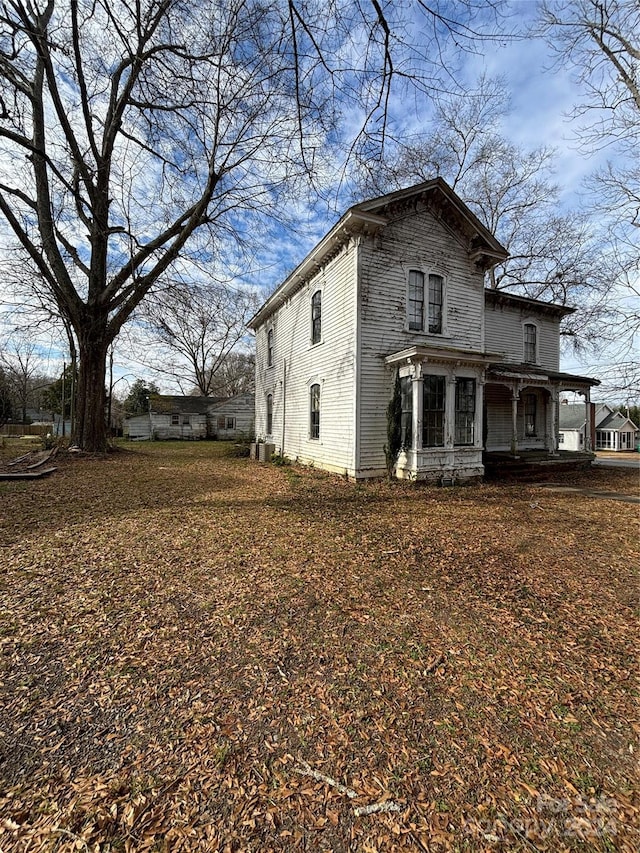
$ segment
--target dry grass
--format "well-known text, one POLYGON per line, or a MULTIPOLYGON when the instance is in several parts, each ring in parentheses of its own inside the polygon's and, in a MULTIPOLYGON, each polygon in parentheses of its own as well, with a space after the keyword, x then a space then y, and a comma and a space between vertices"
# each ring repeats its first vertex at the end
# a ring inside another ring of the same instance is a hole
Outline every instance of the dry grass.
MULTIPOLYGON (((549 850, 635 851, 638 847, 637 773, 638 505, 545 490, 539 484, 496 484, 447 489, 380 483, 357 485, 310 470, 277 467, 219 456, 222 445, 158 443, 126 449, 105 459, 57 459, 58 471, 46 481, 0 484, 0 642, 0 850, 236 851, 549 850), (390 810, 358 815, 355 809, 384 802, 390 810)), ((637 495, 634 472, 597 470, 564 481, 637 495)))

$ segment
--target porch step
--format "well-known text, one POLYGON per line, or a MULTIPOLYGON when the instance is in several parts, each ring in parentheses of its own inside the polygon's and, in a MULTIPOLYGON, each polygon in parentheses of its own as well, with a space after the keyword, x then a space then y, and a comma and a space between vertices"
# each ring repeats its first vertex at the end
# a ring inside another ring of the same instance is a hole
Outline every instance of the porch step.
POLYGON ((507 453, 494 453, 488 452, 483 455, 483 462, 485 469, 485 479, 521 479, 534 480, 548 477, 550 471, 561 471, 582 470, 590 468, 595 457, 594 453, 562 451, 556 456, 552 456, 542 453, 525 451, 515 457, 507 453))

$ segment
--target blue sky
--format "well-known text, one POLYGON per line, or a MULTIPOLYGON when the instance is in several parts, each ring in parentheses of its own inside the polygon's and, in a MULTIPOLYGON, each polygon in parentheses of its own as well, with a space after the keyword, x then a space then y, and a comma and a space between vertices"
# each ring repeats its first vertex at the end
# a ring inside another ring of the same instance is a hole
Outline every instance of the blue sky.
MULTIPOLYGON (((557 179, 562 189, 562 199, 569 208, 579 204, 584 182, 590 173, 614 153, 610 149, 589 157, 580 151, 575 136, 575 127, 566 115, 579 98, 580 92, 566 69, 555 67, 546 45, 541 40, 527 39, 510 42, 495 42, 487 45, 484 55, 458 52, 457 58, 462 66, 462 78, 472 85, 482 71, 491 76, 502 75, 507 79, 511 93, 512 112, 500 131, 515 143, 531 149, 544 145, 555 147, 557 153, 557 179)), ((337 211, 318 203, 309 208, 300 202, 295 212, 299 227, 295 230, 281 232, 259 259, 255 279, 263 284, 267 292, 274 288, 286 274, 298 264, 312 246, 332 224, 347 204, 341 205, 337 211)), ((118 392, 136 378, 155 378, 165 391, 172 390, 148 372, 144 365, 132 358, 124 334, 116 348, 114 371, 118 392)), ((564 357, 562 363, 564 370, 598 376, 598 371, 614 360, 614 352, 604 352, 597 358, 590 356, 582 360, 564 357)), ((43 358, 50 373, 57 373, 64 355, 55 341, 43 341, 43 358)), ((532 19, 536 6, 535 0, 520 0, 514 4, 517 24, 521 25, 532 19)), ((346 112, 344 121, 354 121, 353 112, 346 112)))

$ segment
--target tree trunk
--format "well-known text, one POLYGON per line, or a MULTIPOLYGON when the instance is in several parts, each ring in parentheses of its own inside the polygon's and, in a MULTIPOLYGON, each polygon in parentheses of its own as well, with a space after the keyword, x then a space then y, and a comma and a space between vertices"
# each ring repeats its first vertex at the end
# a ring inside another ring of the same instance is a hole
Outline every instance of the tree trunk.
POLYGON ((87 452, 105 453, 108 446, 108 437, 105 410, 106 401, 105 380, 107 353, 109 342, 105 340, 106 336, 98 334, 92 338, 82 337, 78 340, 79 348, 79 373, 76 397, 76 419, 72 435, 73 442, 87 452))

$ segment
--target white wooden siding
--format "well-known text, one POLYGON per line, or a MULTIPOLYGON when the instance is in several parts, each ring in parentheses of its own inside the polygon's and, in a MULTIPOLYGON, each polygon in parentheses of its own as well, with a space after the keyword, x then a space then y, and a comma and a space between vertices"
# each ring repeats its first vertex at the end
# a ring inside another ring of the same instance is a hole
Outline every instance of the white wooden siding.
MULTIPOLYGON (((549 396, 544 389, 528 386, 522 389, 517 409, 517 438, 518 448, 522 450, 544 449, 548 441, 547 430, 547 418, 549 402, 549 396), (534 394, 536 398, 536 427, 534 436, 525 436, 525 421, 524 414, 526 394, 534 394)), ((512 392, 508 386, 495 383, 485 385, 486 425, 486 450, 491 451, 507 451, 511 449, 512 431, 512 392)))
POLYGON ((392 393, 394 374, 384 365, 384 356, 414 345, 427 345, 482 350, 482 316, 484 304, 484 290, 483 277, 469 258, 466 249, 455 236, 427 211, 411 212, 390 222, 377 237, 363 240, 360 249, 360 363, 358 392, 360 397, 359 424, 360 431, 359 470, 364 474, 382 474, 385 470, 384 445, 386 441, 386 408, 392 393), (442 275, 445 280, 445 335, 439 335, 407 330, 407 272, 412 268, 442 275))
POLYGON ((205 414, 179 414, 180 424, 172 425, 170 414, 162 414, 151 412, 152 432, 152 438, 159 440, 178 439, 190 440, 197 439, 203 439, 207 437, 207 423, 205 414), (188 417, 190 422, 186 425, 182 421, 188 417))
POLYGON ((524 306, 509 306, 502 304, 495 305, 487 302, 485 316, 485 347, 487 351, 502 354, 506 362, 519 363, 524 362, 524 323, 533 323, 537 328, 537 365, 543 368, 557 371, 559 367, 559 320, 524 306))
POLYGON ((356 347, 355 293, 356 289, 356 249, 353 240, 310 279, 265 322, 256 331, 256 437, 260 440, 271 440, 276 450, 291 458, 355 476, 355 409, 354 386, 356 347), (310 388, 315 382, 321 386, 320 409, 320 439, 314 440, 309 438, 310 388), (318 289, 322 289, 321 342, 311 345, 311 297, 318 289), (273 429, 270 437, 266 432, 266 396, 273 393, 273 429), (273 367, 267 367, 267 335, 270 328, 274 329, 273 344, 273 367))
POLYGON ((210 433, 220 439, 253 438, 254 428, 255 401, 253 393, 245 393, 212 405, 209 410, 210 433), (224 428, 218 427, 218 418, 234 418, 235 424, 233 429, 224 428))
POLYGON ((571 451, 580 451, 584 450, 584 434, 582 430, 574 429, 560 429, 559 436, 563 436, 564 440, 557 445, 560 450, 571 451))

